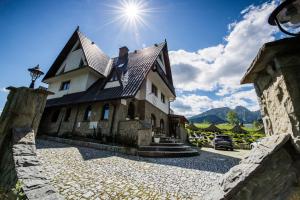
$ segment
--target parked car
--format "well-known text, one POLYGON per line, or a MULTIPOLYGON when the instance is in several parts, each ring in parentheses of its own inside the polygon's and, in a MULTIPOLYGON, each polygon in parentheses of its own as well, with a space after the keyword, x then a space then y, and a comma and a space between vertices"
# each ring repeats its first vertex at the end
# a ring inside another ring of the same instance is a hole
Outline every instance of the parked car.
POLYGON ((256 141, 250 144, 250 148, 252 149, 256 147, 261 141, 263 139, 257 139, 256 141))
POLYGON ((213 145, 215 149, 222 148, 226 149, 226 150, 230 149, 229 150, 233 151, 233 144, 232 140, 229 136, 225 135, 216 135, 214 139, 213 140, 213 145))

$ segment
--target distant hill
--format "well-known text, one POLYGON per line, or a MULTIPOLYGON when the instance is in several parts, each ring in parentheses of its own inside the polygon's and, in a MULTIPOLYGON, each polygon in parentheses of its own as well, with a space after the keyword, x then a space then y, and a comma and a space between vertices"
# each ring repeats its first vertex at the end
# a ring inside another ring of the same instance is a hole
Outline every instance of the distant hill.
POLYGON ((198 123, 207 122, 219 124, 219 123, 223 123, 227 122, 227 113, 232 110, 232 111, 236 112, 240 121, 244 123, 251 123, 256 120, 260 120, 261 116, 259 111, 251 111, 246 108, 242 106, 238 106, 234 109, 231 109, 227 107, 215 108, 194 116, 190 117, 189 121, 193 123, 198 123))

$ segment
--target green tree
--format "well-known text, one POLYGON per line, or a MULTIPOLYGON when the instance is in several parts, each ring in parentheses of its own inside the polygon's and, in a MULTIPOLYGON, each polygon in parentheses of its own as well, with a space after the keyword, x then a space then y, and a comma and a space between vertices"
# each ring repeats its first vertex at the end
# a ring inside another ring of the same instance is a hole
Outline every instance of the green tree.
POLYGON ((257 129, 260 129, 262 126, 261 122, 260 124, 256 119, 254 122, 253 120, 253 127, 257 129))
POLYGON ((227 114, 227 120, 230 124, 235 125, 239 123, 239 120, 236 112, 232 111, 229 111, 227 114))

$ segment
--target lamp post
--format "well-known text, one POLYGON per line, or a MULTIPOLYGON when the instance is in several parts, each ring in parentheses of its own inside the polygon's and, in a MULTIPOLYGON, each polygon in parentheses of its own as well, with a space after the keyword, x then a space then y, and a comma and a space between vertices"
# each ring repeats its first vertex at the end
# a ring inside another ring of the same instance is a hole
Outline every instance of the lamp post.
POLYGON ((277 25, 280 30, 284 33, 291 36, 300 36, 300 0, 285 0, 272 12, 268 20, 269 24, 274 26, 277 25))
POLYGON ((27 70, 30 72, 31 80, 32 78, 31 83, 29 87, 30 88, 34 88, 34 84, 35 82, 40 76, 44 74, 44 72, 42 72, 38 64, 36 67, 30 68, 27 70))

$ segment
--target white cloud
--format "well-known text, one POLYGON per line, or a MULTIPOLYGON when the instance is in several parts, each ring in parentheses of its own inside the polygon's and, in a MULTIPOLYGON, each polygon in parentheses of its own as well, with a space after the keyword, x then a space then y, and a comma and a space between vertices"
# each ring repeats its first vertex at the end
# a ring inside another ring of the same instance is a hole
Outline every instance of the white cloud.
POLYGON ((197 114, 210 108, 217 107, 222 105, 231 107, 234 105, 243 105, 251 109, 257 109, 256 97, 254 90, 239 92, 244 86, 240 86, 240 81, 252 61, 255 57, 260 47, 265 43, 274 40, 274 35, 277 29, 267 24, 267 18, 276 6, 274 0, 273 2, 265 3, 259 6, 249 6, 241 12, 241 20, 232 23, 228 25, 228 34, 225 38, 225 44, 221 44, 199 50, 195 52, 189 52, 184 50, 170 51, 169 53, 172 67, 174 83, 176 88, 181 91, 189 91, 195 93, 188 96, 179 96, 172 106, 174 110, 181 114, 192 115, 190 113, 197 114), (213 91, 218 90, 215 94, 223 97, 220 101, 215 101, 206 97, 197 95, 195 90, 213 91), (191 109, 182 109, 186 105, 190 105, 191 109))
POLYGON ((250 90, 237 92, 227 97, 218 100, 214 100, 206 96, 201 96, 194 94, 186 95, 182 95, 178 97, 177 97, 176 101, 172 103, 172 108, 176 114, 177 113, 184 115, 188 117, 201 113, 209 109, 223 107, 227 107, 234 108, 239 105, 246 107, 250 110, 255 111, 259 109, 259 108, 256 101, 257 101, 257 97, 253 88, 250 90))
POLYGON ((0 92, 8 93, 10 91, 8 90, 7 89, 3 87, 3 88, 0 89, 0 92))

